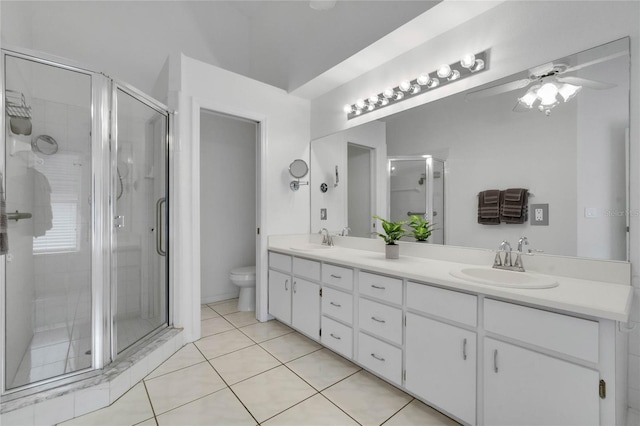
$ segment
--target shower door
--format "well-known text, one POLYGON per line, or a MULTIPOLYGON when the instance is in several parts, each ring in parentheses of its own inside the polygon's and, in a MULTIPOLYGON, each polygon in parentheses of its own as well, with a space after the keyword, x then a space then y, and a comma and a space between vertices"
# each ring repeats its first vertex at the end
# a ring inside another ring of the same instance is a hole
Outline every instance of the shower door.
POLYGON ((114 251, 112 276, 117 280, 112 289, 113 339, 113 357, 168 323, 167 236, 167 169, 168 113, 143 95, 130 88, 114 84, 112 113, 115 118, 112 132, 116 155, 112 160, 113 182, 112 200, 115 200, 113 245, 114 251))

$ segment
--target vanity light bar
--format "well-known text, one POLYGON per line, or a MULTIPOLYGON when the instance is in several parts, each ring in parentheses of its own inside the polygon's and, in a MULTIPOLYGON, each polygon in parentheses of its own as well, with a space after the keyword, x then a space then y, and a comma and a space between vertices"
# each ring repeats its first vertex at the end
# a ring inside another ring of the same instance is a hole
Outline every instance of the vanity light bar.
POLYGON ((402 81, 397 87, 386 89, 377 95, 373 95, 366 99, 359 99, 353 104, 348 104, 344 106, 344 111, 347 115, 348 120, 381 108, 400 102, 436 88, 467 77, 471 75, 488 69, 488 50, 473 55, 469 54, 464 56, 461 61, 449 65, 445 64, 441 65, 437 70, 430 73, 423 73, 415 79, 402 81))

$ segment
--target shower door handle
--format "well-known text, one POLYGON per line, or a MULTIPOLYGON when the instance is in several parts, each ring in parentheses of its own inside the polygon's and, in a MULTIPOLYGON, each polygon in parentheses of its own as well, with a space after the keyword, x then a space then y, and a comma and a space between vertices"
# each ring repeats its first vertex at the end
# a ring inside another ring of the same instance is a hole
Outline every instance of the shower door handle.
POLYGON ((166 198, 162 197, 156 203, 156 251, 158 255, 162 256, 166 256, 166 252, 162 248, 164 229, 162 217, 163 206, 166 202, 166 198))

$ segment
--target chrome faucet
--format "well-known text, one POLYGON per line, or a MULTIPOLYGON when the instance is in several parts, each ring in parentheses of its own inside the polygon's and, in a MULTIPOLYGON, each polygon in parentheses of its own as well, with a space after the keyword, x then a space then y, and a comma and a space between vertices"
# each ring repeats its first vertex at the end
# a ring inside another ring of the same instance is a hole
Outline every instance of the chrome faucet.
POLYGON ((351 228, 347 226, 342 229, 341 236, 348 236, 351 231, 351 228))
POLYGON ((528 239, 526 236, 522 236, 518 241, 517 254, 516 260, 514 266, 517 270, 522 271, 524 272, 524 268, 522 260, 523 249, 523 245, 529 245, 528 239))
POLYGON ((333 246, 333 240, 327 228, 322 228, 319 232, 319 234, 323 235, 322 244, 324 245, 333 246))

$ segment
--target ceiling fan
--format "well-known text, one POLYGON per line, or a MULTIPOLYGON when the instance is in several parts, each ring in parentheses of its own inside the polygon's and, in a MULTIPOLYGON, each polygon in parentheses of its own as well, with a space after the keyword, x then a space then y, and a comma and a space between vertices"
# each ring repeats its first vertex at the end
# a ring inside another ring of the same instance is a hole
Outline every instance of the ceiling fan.
POLYGON ((616 86, 615 84, 597 81, 569 75, 565 75, 599 63, 614 59, 626 54, 628 52, 618 52, 611 55, 590 61, 574 66, 570 66, 561 62, 552 62, 530 69, 529 77, 468 93, 465 98, 468 102, 520 89, 529 88, 522 96, 518 97, 514 111, 519 112, 529 111, 535 108, 547 115, 551 114, 551 109, 560 103, 560 101, 566 102, 573 98, 584 87, 598 90, 609 89, 616 86))

